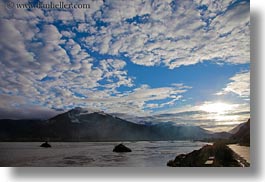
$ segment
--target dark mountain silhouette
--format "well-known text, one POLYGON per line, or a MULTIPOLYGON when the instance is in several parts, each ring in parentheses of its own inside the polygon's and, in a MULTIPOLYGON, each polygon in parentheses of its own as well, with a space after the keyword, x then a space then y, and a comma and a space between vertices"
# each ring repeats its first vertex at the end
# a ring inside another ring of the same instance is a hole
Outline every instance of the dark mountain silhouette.
POLYGON ((0 141, 41 141, 45 140, 56 141, 117 141, 140 140, 196 140, 210 138, 226 137, 227 133, 211 133, 198 126, 175 125, 174 123, 170 122, 161 123, 149 125, 139 124, 130 122, 100 111, 86 110, 80 108, 76 108, 56 116, 46 121, 36 120, 0 120, 0 141))
POLYGON ((244 125, 241 125, 238 131, 229 138, 234 142, 238 143, 242 145, 246 145, 249 146, 250 144, 250 119, 245 123, 242 124, 244 125))
POLYGON ((0 120, 0 141, 38 141, 42 140, 46 133, 44 129, 45 127, 45 121, 39 120, 15 120, 7 119, 4 119, 0 120))
POLYGON ((228 132, 232 134, 234 134, 238 132, 241 127, 242 126, 246 124, 246 122, 244 123, 242 123, 238 125, 229 131, 228 132))

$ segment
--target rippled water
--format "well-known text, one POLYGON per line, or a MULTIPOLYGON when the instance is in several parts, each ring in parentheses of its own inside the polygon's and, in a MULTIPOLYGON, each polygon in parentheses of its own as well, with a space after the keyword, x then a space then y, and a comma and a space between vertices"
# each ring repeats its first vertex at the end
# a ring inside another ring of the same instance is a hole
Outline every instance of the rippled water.
POLYGON ((133 150, 129 153, 116 153, 112 152, 115 145, 119 144, 119 142, 51 142, 52 148, 39 148, 40 143, 32 142, 6 142, 0 143, 0 166, 89 166, 94 167, 113 166, 117 167, 121 166, 134 167, 165 167, 168 160, 174 159, 176 155, 183 153, 187 153, 200 148, 207 143, 202 142, 180 141, 157 141, 153 142, 147 141, 141 141, 137 142, 124 142, 122 143, 133 150))

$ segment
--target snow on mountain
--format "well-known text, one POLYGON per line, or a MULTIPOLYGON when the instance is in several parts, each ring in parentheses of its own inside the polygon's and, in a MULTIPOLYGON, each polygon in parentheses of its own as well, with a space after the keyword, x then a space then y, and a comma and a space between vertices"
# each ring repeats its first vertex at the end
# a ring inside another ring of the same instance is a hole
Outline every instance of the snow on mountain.
POLYGON ((97 113, 103 115, 107 115, 104 112, 96 109, 91 109, 85 108, 77 107, 71 110, 67 113, 69 118, 70 119, 72 123, 80 123, 80 121, 79 117, 81 116, 88 115, 93 113, 97 113))

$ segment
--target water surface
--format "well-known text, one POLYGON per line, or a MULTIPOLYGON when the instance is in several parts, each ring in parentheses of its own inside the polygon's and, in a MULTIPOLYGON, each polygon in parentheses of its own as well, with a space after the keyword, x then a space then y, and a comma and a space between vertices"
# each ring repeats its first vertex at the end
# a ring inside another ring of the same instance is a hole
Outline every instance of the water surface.
POLYGON ((180 141, 156 141, 152 142, 148 141, 140 141, 136 142, 124 142, 122 143, 133 150, 129 153, 116 153, 112 152, 115 145, 119 144, 119 142, 51 142, 52 148, 42 148, 38 146, 42 143, 32 142, 4 142, 0 143, 0 166, 80 166, 103 167, 107 166, 120 167, 166 167, 167 161, 174 159, 178 154, 187 153, 200 148, 207 143, 202 142, 180 141))
POLYGON ((250 147, 245 146, 241 146, 237 144, 232 144, 227 146, 230 148, 236 153, 243 158, 249 163, 250 163, 250 147))

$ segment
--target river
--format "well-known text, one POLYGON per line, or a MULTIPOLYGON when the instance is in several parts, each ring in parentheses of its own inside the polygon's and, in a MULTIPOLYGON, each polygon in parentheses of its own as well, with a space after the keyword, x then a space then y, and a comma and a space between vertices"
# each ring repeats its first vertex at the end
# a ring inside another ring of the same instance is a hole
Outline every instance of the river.
POLYGON ((75 166, 106 167, 166 167, 167 161, 174 159, 178 154, 187 153, 200 148, 207 143, 202 142, 182 141, 138 141, 136 142, 121 142, 133 151, 129 153, 118 153, 112 152, 115 145, 119 144, 119 142, 51 142, 52 148, 43 148, 39 147, 40 143, 34 142, 0 142, 0 166, 39 166, 46 167, 75 166))

